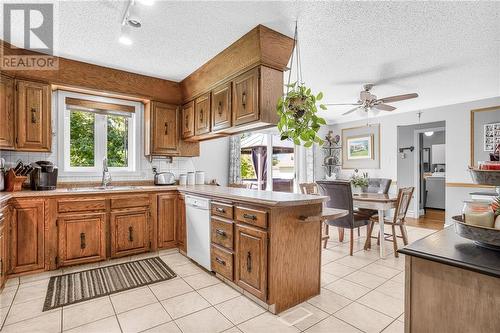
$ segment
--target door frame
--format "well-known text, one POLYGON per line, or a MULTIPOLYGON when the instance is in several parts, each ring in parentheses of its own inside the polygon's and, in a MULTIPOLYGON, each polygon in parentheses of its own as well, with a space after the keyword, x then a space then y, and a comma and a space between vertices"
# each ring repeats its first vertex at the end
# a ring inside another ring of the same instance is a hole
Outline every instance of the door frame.
MULTIPOLYGON (((413 144, 415 148, 413 152, 414 157, 414 161, 413 165, 414 171, 419 170, 420 164, 420 141, 418 140, 419 134, 431 131, 435 132, 444 131, 446 134, 446 126, 442 127, 422 128, 414 129, 413 144)), ((414 179, 413 183, 415 188, 413 196, 413 217, 418 218, 423 214, 425 207, 421 210, 419 205, 420 201, 420 172, 414 172, 414 179)), ((445 156, 446 154, 446 147, 445 149, 445 156)), ((446 174, 445 179, 446 181, 446 174)))

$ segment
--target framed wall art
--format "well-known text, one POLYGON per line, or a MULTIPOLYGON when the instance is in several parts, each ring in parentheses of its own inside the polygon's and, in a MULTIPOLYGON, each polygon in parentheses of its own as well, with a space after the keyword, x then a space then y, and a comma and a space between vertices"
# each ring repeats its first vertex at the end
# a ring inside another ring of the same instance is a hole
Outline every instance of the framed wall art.
POLYGON ((373 169, 380 168, 380 139, 379 124, 370 124, 372 125, 342 129, 342 169, 373 169))

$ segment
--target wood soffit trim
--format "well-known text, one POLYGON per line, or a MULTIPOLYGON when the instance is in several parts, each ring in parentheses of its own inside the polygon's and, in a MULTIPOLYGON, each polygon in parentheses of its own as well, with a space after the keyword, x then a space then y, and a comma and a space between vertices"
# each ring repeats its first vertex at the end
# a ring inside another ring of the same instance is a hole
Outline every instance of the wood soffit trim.
POLYGON ((101 111, 116 111, 134 113, 135 111, 135 106, 117 104, 101 102, 82 99, 67 97, 66 96, 65 101, 67 105, 76 106, 82 107, 88 109, 93 109, 101 111))

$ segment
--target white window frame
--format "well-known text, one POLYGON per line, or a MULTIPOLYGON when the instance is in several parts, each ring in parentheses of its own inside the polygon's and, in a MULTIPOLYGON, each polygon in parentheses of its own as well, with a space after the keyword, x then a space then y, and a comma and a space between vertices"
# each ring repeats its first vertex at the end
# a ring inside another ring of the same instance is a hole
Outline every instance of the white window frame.
POLYGON ((60 176, 101 176, 102 172, 102 159, 107 156, 107 132, 106 115, 95 113, 94 143, 94 167, 70 167, 70 117, 71 109, 66 106, 66 97, 84 99, 92 101, 133 106, 135 111, 128 120, 128 167, 108 167, 113 176, 136 176, 140 175, 140 149, 138 149, 138 142, 140 142, 141 128, 141 123, 143 112, 143 107, 142 103, 138 102, 98 96, 65 91, 58 91, 56 95, 57 96, 58 132, 58 151, 60 171, 60 176))

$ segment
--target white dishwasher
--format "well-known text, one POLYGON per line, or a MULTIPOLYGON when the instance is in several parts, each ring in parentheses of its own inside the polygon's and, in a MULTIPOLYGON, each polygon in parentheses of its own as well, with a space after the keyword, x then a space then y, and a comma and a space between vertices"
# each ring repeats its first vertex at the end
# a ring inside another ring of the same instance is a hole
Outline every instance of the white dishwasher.
POLYGON ((205 198, 188 195, 185 196, 186 213, 187 237, 187 256, 208 270, 211 271, 210 244, 210 200, 205 198))

